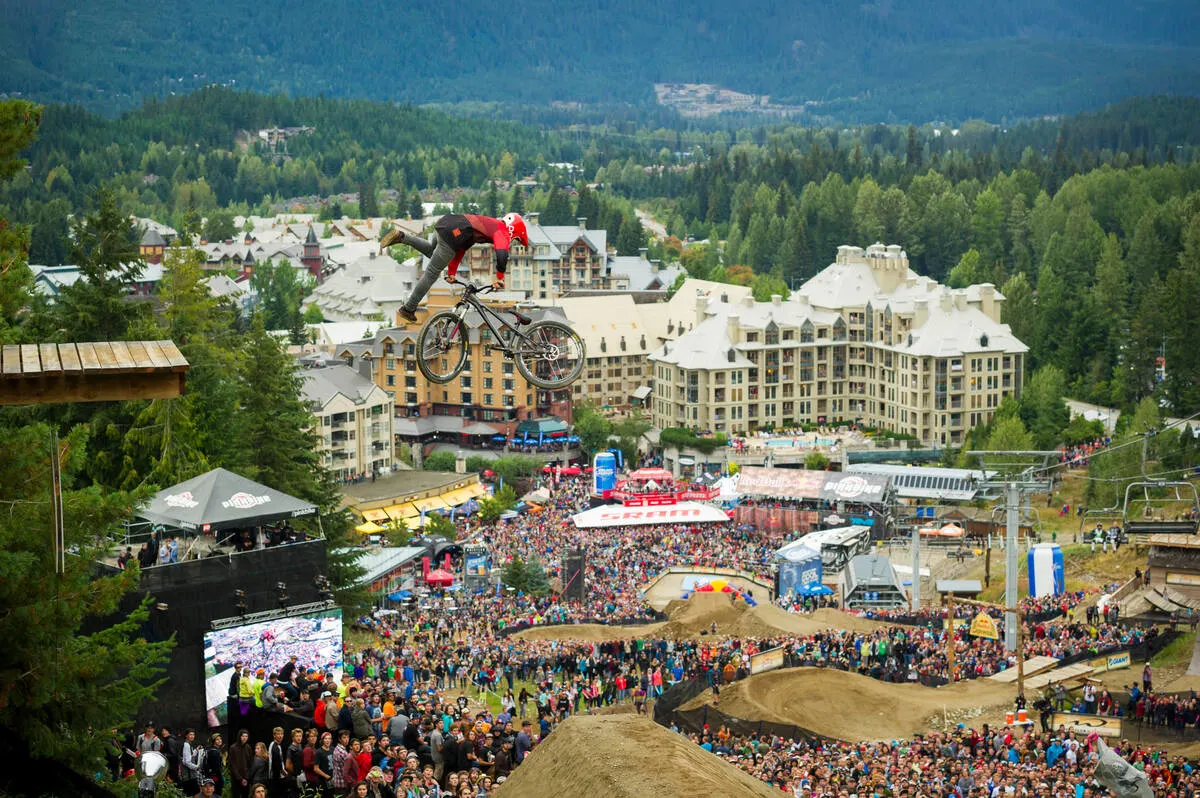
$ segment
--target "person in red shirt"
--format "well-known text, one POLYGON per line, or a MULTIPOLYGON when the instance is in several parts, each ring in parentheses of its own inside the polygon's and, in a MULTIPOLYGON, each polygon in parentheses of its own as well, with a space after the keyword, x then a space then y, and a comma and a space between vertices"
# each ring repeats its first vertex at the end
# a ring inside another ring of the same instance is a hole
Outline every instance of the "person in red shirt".
POLYGON ((525 222, 519 214, 509 213, 500 219, 470 214, 451 214, 441 217, 435 225, 432 241, 394 228, 382 238, 380 244, 381 249, 401 243, 411 246, 428 259, 424 272, 414 287, 410 297, 398 310, 398 316, 410 322, 416 322, 416 308, 445 268, 448 282, 455 282, 456 271, 466 251, 476 244, 492 244, 495 253, 496 277, 492 285, 497 290, 503 287, 511 242, 515 240, 529 248, 528 234, 525 222))

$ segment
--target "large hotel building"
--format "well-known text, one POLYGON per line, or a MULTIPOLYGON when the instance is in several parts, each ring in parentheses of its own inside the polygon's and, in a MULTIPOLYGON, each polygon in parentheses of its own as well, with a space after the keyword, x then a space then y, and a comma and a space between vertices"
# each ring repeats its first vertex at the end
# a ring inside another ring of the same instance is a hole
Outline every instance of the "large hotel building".
POLYGON ((866 248, 839 246, 836 261, 805 283, 786 302, 777 296, 766 302, 709 295, 696 300, 695 323, 687 333, 656 348, 649 356, 653 375, 652 418, 655 428, 684 427, 736 435, 808 424, 858 423, 908 434, 927 444, 958 445, 969 428, 990 418, 1005 395, 1020 395, 1027 347, 1000 320, 1004 298, 990 283, 954 290, 913 272, 901 247, 876 244, 866 248))

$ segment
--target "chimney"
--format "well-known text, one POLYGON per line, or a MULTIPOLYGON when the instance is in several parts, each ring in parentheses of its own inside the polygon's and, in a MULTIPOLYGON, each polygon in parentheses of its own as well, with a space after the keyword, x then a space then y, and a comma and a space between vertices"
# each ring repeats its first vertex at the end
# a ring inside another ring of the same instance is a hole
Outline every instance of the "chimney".
POLYGON ((586 229, 586 225, 587 217, 577 217, 576 219, 578 226, 580 230, 586 229))
POLYGON ((740 343, 740 317, 737 313, 732 313, 727 316, 727 330, 730 341, 734 344, 740 343))
POLYGON ((782 296, 778 294, 771 294, 771 302, 774 307, 780 307, 782 303, 782 296))
POLYGON ((702 323, 705 319, 707 315, 708 299, 703 295, 697 295, 695 306, 695 316, 697 324, 702 323))
POLYGON ((997 308, 996 293, 994 285, 990 283, 984 283, 979 286, 980 304, 980 310, 999 324, 1000 321, 1000 315, 997 308))
POLYGON ((652 273, 656 274, 659 273, 661 261, 658 259, 654 259, 650 260, 652 273))
POLYGON ((965 292, 961 291, 956 291, 954 294, 954 306, 957 310, 961 311, 966 309, 966 299, 965 292))
POLYGON ((942 311, 948 312, 954 307, 954 297, 948 292, 944 292, 939 298, 940 307, 942 311))
POLYGON ((648 248, 644 247, 640 247, 638 250, 639 257, 643 260, 647 259, 648 248))
POLYGON ((929 315, 928 301, 924 299, 919 299, 914 302, 914 313, 913 328, 916 329, 924 325, 928 319, 929 315))
POLYGON ((754 308, 755 304, 755 301, 752 295, 746 295, 742 301, 742 305, 746 308, 754 308))
POLYGON ((525 214, 527 221, 534 224, 538 224, 539 222, 540 212, 530 212, 525 214))
POLYGON ((801 306, 805 307, 809 307, 809 299, 807 295, 799 294, 794 294, 791 299, 801 306))

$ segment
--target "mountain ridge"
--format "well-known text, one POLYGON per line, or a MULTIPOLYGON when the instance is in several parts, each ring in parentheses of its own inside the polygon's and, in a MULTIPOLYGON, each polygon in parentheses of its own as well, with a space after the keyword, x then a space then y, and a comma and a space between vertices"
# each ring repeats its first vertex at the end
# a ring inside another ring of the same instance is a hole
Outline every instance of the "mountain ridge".
POLYGON ((142 96, 176 93, 215 83, 264 92, 355 97, 422 104, 497 99, 521 106, 558 102, 651 104, 654 82, 710 83, 792 104, 811 102, 847 121, 919 121, 976 117, 994 120, 1076 112, 1141 93, 1195 93, 1200 80, 1200 6, 1189 0, 1143 0, 1139 3, 1014 0, 1006 5, 935 0, 921 5, 837 0, 784 9, 768 0, 746 0, 735 7, 709 2, 685 4, 678 0, 582 2, 566 13, 558 4, 538 0, 480 19, 464 18, 463 9, 419 0, 398 8, 381 0, 315 2, 311 0, 264 0, 255 4, 196 4, 181 0, 94 0, 82 8, 63 0, 13 0, 0 6, 0 89, 41 100, 77 102, 111 112, 134 106, 142 96))

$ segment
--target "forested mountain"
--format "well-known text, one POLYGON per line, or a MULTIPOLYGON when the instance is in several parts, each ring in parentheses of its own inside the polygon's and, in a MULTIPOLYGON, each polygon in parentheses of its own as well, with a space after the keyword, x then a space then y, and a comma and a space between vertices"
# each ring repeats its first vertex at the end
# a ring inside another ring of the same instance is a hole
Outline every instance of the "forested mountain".
POLYGON ((127 109, 141 96, 187 92, 214 82, 264 92, 372 98, 417 103, 496 101, 513 106, 561 101, 650 104, 654 81, 714 83, 791 104, 813 102, 812 112, 845 121, 909 121, 1013 118, 1075 112, 1128 96, 1157 92, 1194 93, 1200 82, 1200 7, 1192 0, 1016 0, 1004 3, 933 0, 921 4, 838 0, 815 3, 608 0, 565 4, 541 0, 484 8, 429 2, 263 0, 253 3, 197 3, 186 0, 10 0, 0 5, 0 91, 22 92, 35 99, 80 101, 103 110, 127 109))

